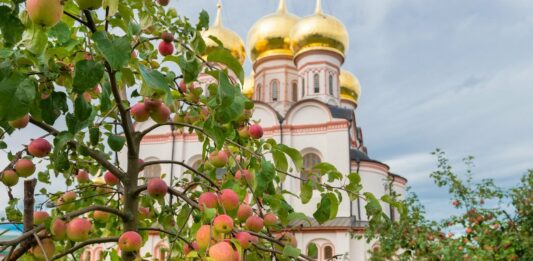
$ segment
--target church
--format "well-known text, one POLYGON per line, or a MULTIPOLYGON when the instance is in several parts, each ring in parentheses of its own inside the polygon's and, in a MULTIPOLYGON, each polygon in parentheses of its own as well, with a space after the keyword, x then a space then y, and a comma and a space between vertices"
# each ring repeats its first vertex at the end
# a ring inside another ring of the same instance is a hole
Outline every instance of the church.
MULTIPOLYGON (((349 36, 344 24, 333 16, 324 13, 321 7, 321 1, 317 0, 315 12, 305 17, 298 17, 288 11, 284 0, 280 0, 276 11, 259 19, 249 30, 246 45, 240 36, 222 24, 221 10, 222 6, 219 1, 217 16, 212 26, 202 34, 208 47, 218 45, 208 36, 215 36, 242 64, 249 56, 253 69, 243 87, 243 93, 255 103, 252 119, 260 122, 264 130, 264 138, 273 138, 278 142, 299 150, 303 156, 305 169, 311 169, 316 163, 325 162, 333 164, 341 173, 356 172, 360 174, 363 187, 362 192, 370 192, 379 197, 394 192, 401 196, 405 194, 407 180, 391 172, 389 166, 368 156, 362 129, 357 123, 357 109, 361 92, 360 82, 352 73, 342 68, 348 52, 349 36)), ((351 202, 344 194, 340 204, 337 218, 320 225, 316 221, 291 224, 290 230, 296 237, 299 247, 304 254, 311 253, 316 260, 367 260, 371 249, 376 246, 355 236, 363 232, 368 221, 363 198, 351 202)), ((193 167, 201 159, 202 145, 197 139, 196 135, 164 128, 159 128, 143 138, 139 156, 146 161, 171 159, 184 161, 193 167)), ((158 177, 164 172, 168 180, 173 174, 177 179, 184 170, 181 166, 163 165, 147 166, 143 174, 146 178, 158 177)), ((152 253, 154 260, 164 260, 168 244, 159 238, 157 233, 152 235, 141 251, 152 253)), ((311 216, 319 199, 317 194, 304 206, 297 197, 286 197, 287 202, 297 211, 311 216)), ((97 245, 86 249, 81 260, 98 260, 105 246, 97 245)), ((300 181, 293 179, 286 179, 283 188, 299 195, 300 181)), ((382 203, 383 210, 394 220, 398 215, 388 204, 382 203)), ((201 75, 199 81, 204 87, 215 80, 208 75, 201 75)), ((136 124, 136 128, 143 130, 154 123, 150 121, 136 124)))

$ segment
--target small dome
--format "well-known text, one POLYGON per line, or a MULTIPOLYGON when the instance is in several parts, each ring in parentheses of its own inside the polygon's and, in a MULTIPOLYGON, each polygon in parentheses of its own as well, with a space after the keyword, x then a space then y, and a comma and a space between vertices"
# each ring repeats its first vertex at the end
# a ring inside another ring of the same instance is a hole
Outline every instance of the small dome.
POLYGON ((341 73, 339 77, 340 83, 340 96, 341 100, 346 100, 351 101, 356 104, 358 103, 359 98, 361 94, 361 88, 360 83, 356 76, 355 76, 351 73, 350 72, 345 70, 341 70, 341 73))
POLYGON ((226 28, 222 25, 221 18, 221 10, 222 6, 220 0, 218 1, 217 8, 217 14, 214 25, 207 30, 202 33, 202 37, 206 44, 206 49, 204 55, 208 55, 211 50, 218 47, 218 43, 208 37, 213 36, 217 38, 222 44, 224 48, 228 49, 237 60, 242 64, 243 64, 245 60, 246 54, 243 41, 238 34, 233 31, 226 28))
POLYGON ((291 48, 295 57, 296 56, 304 51, 313 50, 330 50, 338 53, 344 57, 348 49, 349 37, 348 33, 344 25, 335 17, 324 14, 321 9, 321 1, 317 0, 317 5, 315 14, 301 19, 295 26, 291 33, 291 48))
POLYGON ((254 86, 255 82, 254 81, 254 75, 252 72, 252 74, 246 77, 242 88, 243 94, 250 99, 252 99, 254 92, 254 86))
POLYGON ((280 0, 277 12, 263 17, 254 24, 249 31, 247 41, 247 47, 250 53, 250 58, 252 62, 254 62, 259 59, 273 55, 290 55, 292 56, 290 35, 294 26, 298 21, 298 17, 286 11, 285 0, 280 0))

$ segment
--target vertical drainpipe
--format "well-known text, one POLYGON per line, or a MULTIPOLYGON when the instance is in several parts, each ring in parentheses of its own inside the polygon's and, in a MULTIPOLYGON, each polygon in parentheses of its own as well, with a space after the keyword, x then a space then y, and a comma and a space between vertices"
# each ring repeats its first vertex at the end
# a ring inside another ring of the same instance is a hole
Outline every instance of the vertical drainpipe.
MULTIPOLYGON (((279 117, 281 118, 279 118, 279 122, 280 138, 280 144, 283 144, 284 140, 283 139, 283 128, 282 123, 283 125, 284 118, 279 117)), ((281 190, 283 190, 283 181, 280 185, 281 190)))
MULTIPOLYGON (((348 163, 348 174, 350 174, 351 170, 351 158, 350 154, 351 146, 351 135, 350 131, 352 126, 352 122, 350 121, 349 120, 348 133, 348 154, 349 158, 348 163)), ((353 215, 353 205, 351 200, 350 202, 350 217, 354 216, 353 215)))
MULTIPOLYGON (((175 159, 175 126, 173 125, 171 125, 172 143, 171 149, 172 147, 171 156, 171 160, 174 161, 175 159)), ((173 186, 174 176, 174 165, 172 164, 170 164, 171 168, 170 173, 170 185, 173 186)), ((169 203, 170 207, 173 203, 173 196, 172 194, 170 196, 169 203)))

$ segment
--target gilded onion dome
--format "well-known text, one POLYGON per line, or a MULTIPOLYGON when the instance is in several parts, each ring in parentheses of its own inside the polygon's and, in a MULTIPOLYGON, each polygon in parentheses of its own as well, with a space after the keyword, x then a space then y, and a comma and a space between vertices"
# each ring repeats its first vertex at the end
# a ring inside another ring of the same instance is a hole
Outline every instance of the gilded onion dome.
POLYGON ((321 7, 321 0, 317 0, 315 14, 303 18, 296 24, 291 33, 291 46, 294 56, 308 50, 330 50, 338 53, 344 57, 347 51, 349 42, 349 36, 344 24, 336 18, 323 13, 321 7))
POLYGON ((361 94, 361 88, 359 80, 351 73, 350 72, 345 70, 341 70, 341 73, 339 77, 340 83, 340 96, 341 100, 346 100, 354 102, 356 105, 358 102, 359 98, 361 94))
POLYGON ((250 99, 252 99, 254 92, 254 83, 255 85, 254 79, 254 75, 252 71, 252 74, 246 77, 242 88, 243 94, 250 99))
POLYGON ((220 0, 219 0, 217 6, 217 15, 214 24, 206 31, 202 32, 202 36, 206 44, 206 48, 205 55, 209 54, 210 50, 218 47, 218 43, 208 37, 213 36, 217 38, 222 43, 223 47, 229 50, 237 60, 239 60, 242 65, 245 60, 246 54, 243 41, 238 34, 233 31, 226 28, 222 25, 221 18, 221 13, 222 5, 220 0))
POLYGON ((290 13, 286 9, 285 0, 280 0, 277 12, 263 17, 256 22, 249 31, 247 41, 247 47, 250 53, 251 62, 254 62, 261 58, 273 55, 292 55, 290 37, 291 31, 300 18, 290 13))

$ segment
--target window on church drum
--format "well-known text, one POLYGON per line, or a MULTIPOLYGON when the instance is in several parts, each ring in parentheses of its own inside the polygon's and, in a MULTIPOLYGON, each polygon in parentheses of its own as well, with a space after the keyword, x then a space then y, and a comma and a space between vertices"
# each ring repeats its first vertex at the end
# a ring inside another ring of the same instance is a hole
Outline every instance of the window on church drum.
POLYGON ((295 80, 292 84, 292 99, 293 101, 297 101, 298 97, 298 94, 297 83, 295 80))
POLYGON ((277 80, 273 80, 271 84, 271 93, 272 101, 278 101, 279 97, 279 82, 277 80))
POLYGON ((144 174, 145 182, 148 183, 148 181, 154 178, 160 178, 161 174, 161 165, 157 164, 153 164, 155 165, 150 165, 145 167, 144 170, 144 174))
POLYGON ((305 80, 303 77, 301 80, 301 96, 303 97, 305 93, 305 80))
POLYGON ((304 155, 303 160, 303 166, 304 168, 302 172, 302 178, 306 179, 310 179, 317 183, 319 182, 319 177, 317 172, 313 171, 313 167, 322 162, 320 158, 317 154, 313 153, 309 153, 304 155))
POLYGON ((320 89, 319 80, 319 74, 314 74, 314 93, 319 93, 320 89))
POLYGON ((329 91, 330 95, 333 95, 333 76, 331 75, 329 75, 328 83, 329 85, 329 91))
POLYGON ((328 246, 330 245, 326 246, 325 245, 323 252, 323 256, 324 260, 328 260, 332 258, 333 256, 334 255, 332 246, 328 246))
POLYGON ((308 256, 314 260, 317 260, 318 258, 318 245, 312 242, 308 244, 307 249, 307 256, 308 256))
POLYGON ((260 83, 257 87, 257 93, 256 97, 257 95, 257 100, 260 101, 261 101, 262 87, 260 83))
POLYGON ((81 256, 80 261, 91 261, 91 251, 89 250, 85 250, 81 256))

